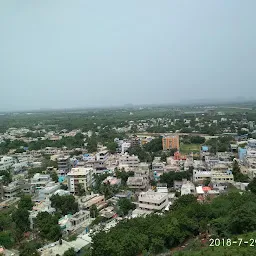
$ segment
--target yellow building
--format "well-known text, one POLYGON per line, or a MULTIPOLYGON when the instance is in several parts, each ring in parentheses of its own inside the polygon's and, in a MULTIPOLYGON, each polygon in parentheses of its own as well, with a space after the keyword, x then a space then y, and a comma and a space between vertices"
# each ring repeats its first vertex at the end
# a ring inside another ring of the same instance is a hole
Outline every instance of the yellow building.
POLYGON ((176 148, 177 149, 179 150, 179 135, 173 134, 175 135, 164 136, 162 139, 162 144, 163 150, 167 150, 176 148))

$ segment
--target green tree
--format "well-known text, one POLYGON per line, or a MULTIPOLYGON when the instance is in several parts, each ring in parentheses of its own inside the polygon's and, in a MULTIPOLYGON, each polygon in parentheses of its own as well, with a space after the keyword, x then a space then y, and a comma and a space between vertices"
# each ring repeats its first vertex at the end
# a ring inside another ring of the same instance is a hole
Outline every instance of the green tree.
POLYGON ((34 204, 32 201, 31 196, 27 195, 23 195, 20 200, 18 206, 19 209, 32 210, 32 208, 34 204))
POLYGON ((23 256, 40 256, 40 253, 37 251, 36 244, 31 242, 29 243, 25 243, 22 247, 20 251, 20 254, 18 255, 23 256))
POLYGON ((83 185, 79 183, 77 187, 77 194, 78 196, 82 196, 85 195, 86 192, 83 186, 81 186, 83 185))
POLYGON ((14 246, 15 242, 11 231, 3 231, 1 232, 0 233, 0 242, 1 246, 3 246, 8 249, 14 246))
POLYGON ((160 176, 160 182, 162 183, 166 183, 168 187, 172 187, 174 183, 175 180, 190 179, 192 175, 193 174, 189 171, 177 172, 170 171, 172 172, 164 173, 160 176))
POLYGON ((59 177, 58 176, 56 172, 55 171, 51 171, 50 174, 51 179, 55 182, 58 182, 59 177))
POLYGON ((75 200, 74 196, 72 195, 65 195, 61 196, 57 195, 54 195, 50 198, 51 202, 51 206, 57 210, 57 211, 63 215, 72 214, 76 213, 78 210, 78 204, 75 200))
POLYGON ((63 256, 76 256, 77 255, 74 249, 75 248, 69 248, 68 250, 64 252, 63 256))
POLYGON ((39 231, 40 236, 44 239, 46 239, 50 241, 55 241, 59 239, 61 235, 61 231, 59 226, 58 223, 58 216, 56 216, 52 215, 47 212, 41 212, 37 215, 36 220, 36 226, 39 231))
POLYGON ((134 210, 136 207, 137 206, 133 203, 132 203, 130 199, 125 198, 121 198, 120 200, 119 198, 118 205, 122 216, 123 215, 127 215, 130 210, 134 210))
POLYGON ((252 202, 246 202, 245 204, 232 212, 230 219, 230 228, 233 234, 240 234, 256 230, 256 203, 252 202))
POLYGON ((208 186, 210 184, 211 180, 210 178, 206 178, 203 182, 204 186, 208 186))
POLYGON ((89 153, 92 153, 97 151, 97 142, 95 138, 92 137, 87 140, 87 145, 86 147, 89 153))
POLYGON ((15 223, 17 228, 18 228, 23 232, 25 232, 29 231, 30 222, 29 221, 29 213, 27 209, 20 208, 22 209, 20 209, 15 210, 12 214, 12 218, 14 222, 15 223))
POLYGON ((109 142, 108 144, 107 142, 107 149, 108 149, 110 153, 115 153, 118 146, 117 143, 113 142, 109 142))
POLYGON ((4 185, 6 185, 6 186, 10 183, 12 182, 12 176, 10 168, 9 170, 4 170, 0 171, 0 176, 3 176, 2 180, 4 185))
POLYGON ((181 196, 176 200, 172 206, 172 209, 177 209, 183 207, 185 207, 189 205, 197 202, 196 197, 194 195, 188 194, 190 195, 185 195, 181 196))
POLYGON ((91 218, 97 218, 99 214, 99 210, 97 209, 96 205, 92 205, 90 208, 90 214, 91 218))
POLYGON ((68 190, 68 186, 62 183, 60 186, 60 189, 64 190, 68 190))
POLYGON ((115 173, 117 178, 120 179, 121 179, 122 184, 125 185, 129 177, 133 177, 134 176, 134 172, 133 171, 129 171, 127 172, 123 170, 119 171, 117 169, 115 173))
POLYGON ((256 177, 254 178, 253 179, 250 183, 249 182, 247 189, 248 187, 248 191, 249 189, 252 193, 256 194, 256 177))
POLYGON ((144 149, 148 152, 158 152, 162 150, 162 137, 157 137, 159 138, 156 138, 152 140, 148 143, 144 145, 144 149))
POLYGON ((205 143, 205 138, 200 136, 191 136, 190 139, 190 143, 195 144, 201 144, 205 143))
POLYGON ((248 176, 241 173, 239 165, 237 161, 238 160, 233 160, 233 163, 232 172, 234 176, 234 180, 238 182, 247 182, 248 180, 248 176))

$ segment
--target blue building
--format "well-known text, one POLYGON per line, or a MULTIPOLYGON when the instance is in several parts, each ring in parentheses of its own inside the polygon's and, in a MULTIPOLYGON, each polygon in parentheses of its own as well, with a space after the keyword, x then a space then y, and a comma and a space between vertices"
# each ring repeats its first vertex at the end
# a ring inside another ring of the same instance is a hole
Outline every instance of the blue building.
POLYGON ((239 160, 243 160, 246 156, 247 152, 247 150, 248 149, 239 147, 238 150, 238 152, 239 160))
POLYGON ((209 147, 207 146, 202 146, 202 151, 204 152, 208 152, 209 151, 209 147))

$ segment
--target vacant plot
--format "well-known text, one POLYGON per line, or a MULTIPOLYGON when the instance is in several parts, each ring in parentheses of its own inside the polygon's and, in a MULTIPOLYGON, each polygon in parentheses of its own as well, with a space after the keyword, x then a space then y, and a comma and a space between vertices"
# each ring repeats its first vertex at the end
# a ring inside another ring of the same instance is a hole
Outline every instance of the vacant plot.
POLYGON ((197 153, 200 152, 201 146, 200 144, 185 144, 181 143, 180 148, 180 152, 185 154, 193 152, 193 153, 197 153))

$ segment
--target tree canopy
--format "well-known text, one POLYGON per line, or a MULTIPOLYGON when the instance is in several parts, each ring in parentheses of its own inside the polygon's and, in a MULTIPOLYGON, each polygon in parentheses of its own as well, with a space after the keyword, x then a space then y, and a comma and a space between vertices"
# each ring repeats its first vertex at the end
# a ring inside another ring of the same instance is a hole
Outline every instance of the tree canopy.
POLYGON ((68 249, 68 250, 64 252, 63 256, 76 256, 77 255, 74 249, 75 248, 72 248, 68 249))
POLYGON ((61 215, 73 214, 77 212, 78 210, 78 204, 75 200, 74 196, 72 195, 64 195, 62 196, 58 195, 54 195, 50 198, 51 202, 51 206, 57 210, 61 215))
POLYGON ((41 238, 46 239, 50 241, 55 241, 59 239, 61 235, 61 232, 60 227, 58 224, 58 222, 59 216, 52 215, 47 212, 41 212, 37 215, 36 220, 36 226, 39 231, 41 238))
POLYGON ((145 217, 140 217, 128 220, 121 221, 118 225, 114 227, 107 232, 103 231, 94 234, 92 238, 92 256, 116 255, 125 256, 132 256, 141 254, 143 252, 147 252, 153 254, 159 253, 179 245, 188 239, 194 236, 198 236, 202 232, 210 232, 212 236, 230 238, 235 235, 247 233, 255 230, 255 225, 256 213, 255 209, 256 205, 256 196, 249 192, 244 192, 243 194, 233 193, 222 195, 205 204, 198 203, 195 197, 191 195, 181 196, 176 202, 169 212, 164 213, 163 215, 151 214, 145 217))
POLYGON ((31 196, 27 195, 23 195, 20 200, 18 206, 19 210, 20 209, 32 210, 32 208, 34 204, 31 199, 31 196))
POLYGON ((123 216, 128 214, 130 210, 134 210, 136 207, 137 206, 133 203, 132 203, 130 199, 124 198, 120 198, 122 199, 119 199, 118 203, 119 211, 119 215, 123 216))

